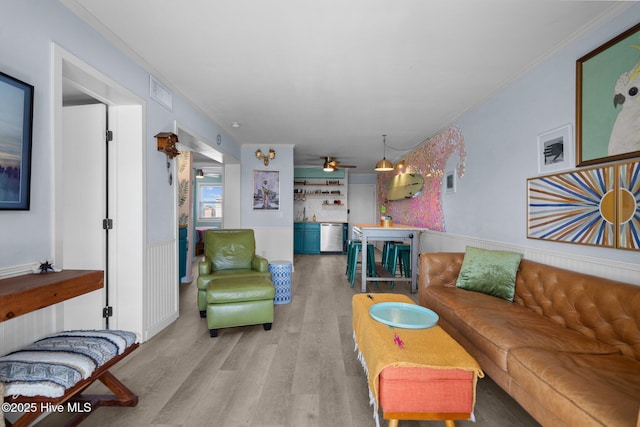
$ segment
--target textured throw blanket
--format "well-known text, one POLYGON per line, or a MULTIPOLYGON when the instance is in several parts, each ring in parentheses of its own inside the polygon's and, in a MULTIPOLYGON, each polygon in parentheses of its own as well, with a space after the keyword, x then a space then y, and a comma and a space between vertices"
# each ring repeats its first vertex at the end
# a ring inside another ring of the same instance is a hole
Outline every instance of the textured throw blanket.
POLYGON ((4 396, 40 396, 53 398, 63 396, 66 390, 81 380, 89 378, 96 369, 114 357, 123 353, 129 346, 138 340, 133 332, 114 330, 78 330, 76 331, 66 331, 46 337, 16 352, 0 357, 0 381, 5 385, 4 396))
POLYGON ((367 375, 371 404, 374 409, 374 416, 378 424, 378 392, 379 376, 383 369, 389 366, 395 366, 428 367, 438 369, 460 369, 474 372, 474 405, 475 403, 475 386, 477 378, 485 376, 478 363, 465 349, 438 326, 425 329, 409 329, 395 328, 377 321, 370 317, 369 310, 373 304, 384 302, 400 302, 414 304, 412 300, 406 296, 397 294, 359 294, 354 296, 352 301, 354 338, 358 355, 367 375))

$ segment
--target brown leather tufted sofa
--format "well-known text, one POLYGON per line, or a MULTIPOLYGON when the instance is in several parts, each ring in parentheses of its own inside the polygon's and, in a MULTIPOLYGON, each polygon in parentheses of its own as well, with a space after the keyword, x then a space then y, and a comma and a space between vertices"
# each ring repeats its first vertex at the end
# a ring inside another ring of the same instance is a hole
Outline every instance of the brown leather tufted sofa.
POLYGON ((558 268, 524 259, 520 263, 513 302, 476 292, 455 288, 464 253, 423 253, 420 258, 419 303, 435 311, 440 317, 439 324, 474 356, 485 372, 539 422, 545 426, 640 426, 640 287, 558 268))

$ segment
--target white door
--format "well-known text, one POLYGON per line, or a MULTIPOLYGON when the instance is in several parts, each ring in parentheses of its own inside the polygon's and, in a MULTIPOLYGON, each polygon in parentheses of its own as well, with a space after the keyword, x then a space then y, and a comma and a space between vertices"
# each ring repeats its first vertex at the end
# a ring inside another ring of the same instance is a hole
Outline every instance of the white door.
POLYGON ((351 239, 352 225, 360 223, 369 224, 373 224, 377 223, 376 204, 376 184, 350 184, 348 188, 348 207, 349 211, 348 220, 349 223, 348 238, 351 239))
MULTIPOLYGON (((64 269, 79 269, 106 270, 105 260, 106 234, 102 227, 106 209, 106 169, 105 162, 106 107, 103 103, 80 106, 64 107, 63 112, 62 193, 56 195, 56 202, 61 204, 56 211, 61 216, 62 230, 60 235, 62 240, 62 253, 57 255, 61 262, 59 266, 64 269)), ((104 305, 104 290, 99 290, 64 302, 64 329, 87 329, 103 327, 102 309, 104 305)))

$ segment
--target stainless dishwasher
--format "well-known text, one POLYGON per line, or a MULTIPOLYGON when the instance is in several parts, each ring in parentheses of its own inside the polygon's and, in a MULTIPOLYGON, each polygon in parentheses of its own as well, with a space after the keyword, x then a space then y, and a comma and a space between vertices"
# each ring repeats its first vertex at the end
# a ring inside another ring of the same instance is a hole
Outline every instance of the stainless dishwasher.
POLYGON ((343 252, 343 224, 339 223, 320 223, 320 252, 343 252))

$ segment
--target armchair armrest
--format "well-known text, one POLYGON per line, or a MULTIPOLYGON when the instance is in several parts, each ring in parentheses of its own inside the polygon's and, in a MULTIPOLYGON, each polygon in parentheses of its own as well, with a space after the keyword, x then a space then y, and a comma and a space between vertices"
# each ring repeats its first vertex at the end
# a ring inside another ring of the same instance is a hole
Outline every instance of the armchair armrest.
POLYGON ((256 254, 252 260, 251 265, 252 270, 255 270, 261 272, 267 272, 269 271, 268 264, 268 260, 265 258, 257 255, 256 254))
POLYGON ((211 274, 212 267, 211 262, 208 258, 204 257, 203 261, 199 262, 198 268, 199 272, 199 275, 207 275, 211 274))

